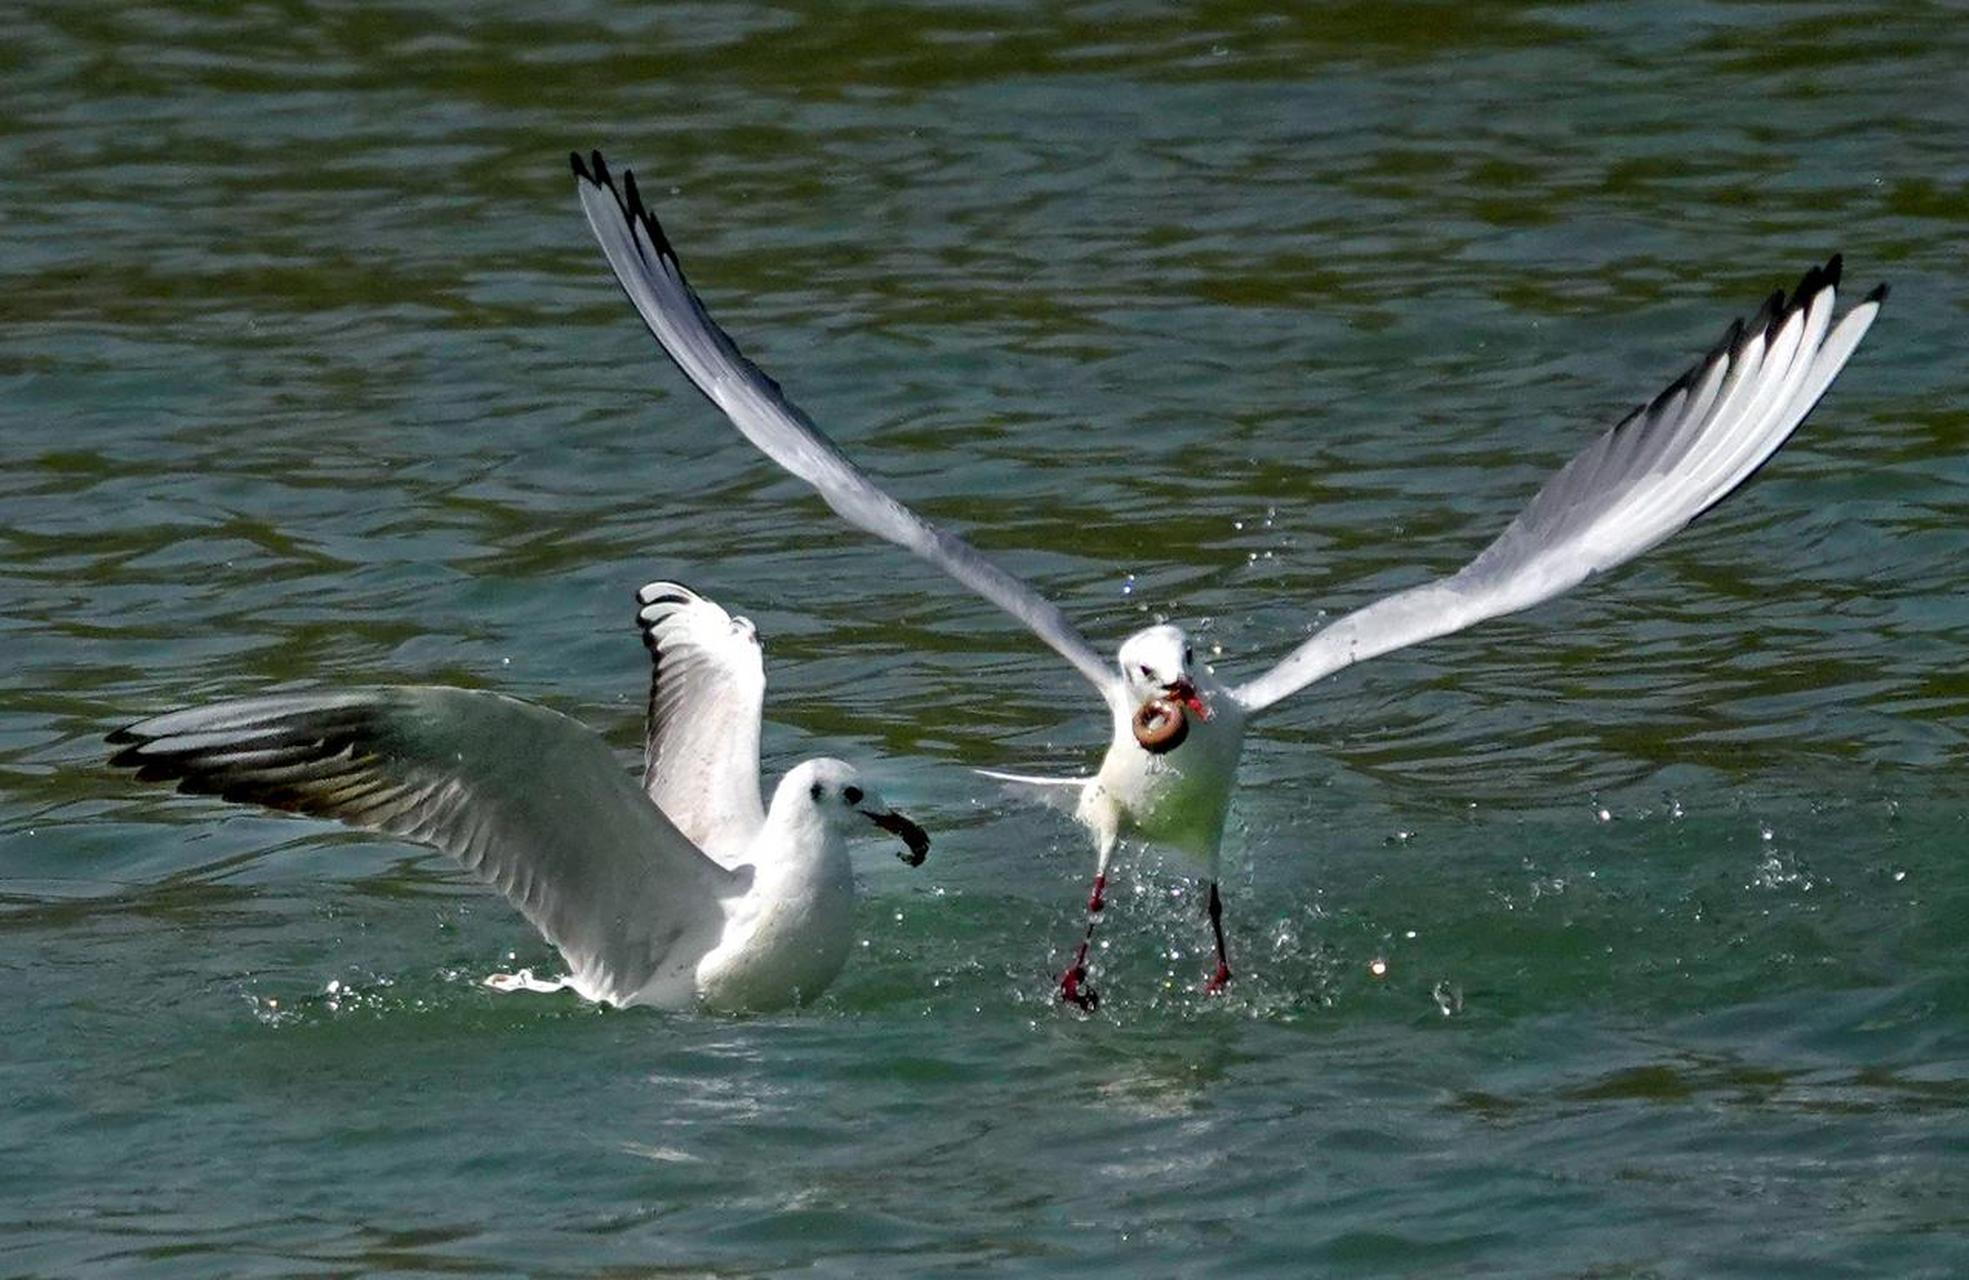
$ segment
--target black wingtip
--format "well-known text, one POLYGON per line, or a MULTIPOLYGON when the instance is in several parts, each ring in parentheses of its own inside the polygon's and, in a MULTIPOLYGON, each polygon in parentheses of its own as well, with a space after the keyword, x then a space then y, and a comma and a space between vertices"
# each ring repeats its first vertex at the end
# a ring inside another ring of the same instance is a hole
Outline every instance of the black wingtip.
POLYGON ((577 177, 609 190, 615 196, 625 218, 630 222, 642 226, 659 255, 669 258, 676 265, 678 256, 659 221, 642 198, 633 170, 624 170, 619 187, 600 150, 592 150, 585 165, 578 152, 570 152, 571 165, 577 177))
POLYGON ((634 593, 640 609, 663 603, 687 605, 704 598, 684 584, 667 580, 646 584, 634 593), (647 597, 643 593, 653 588, 661 588, 647 597))
POLYGON ((1886 282, 1881 282, 1864 297, 1863 301, 1879 304, 1884 302, 1890 294, 1890 285, 1886 282))
POLYGON ((1765 300, 1748 328, 1749 335, 1763 335, 1767 340, 1778 324, 1786 309, 1786 297, 1783 289, 1775 289, 1765 300))
POLYGON ((1630 415, 1630 419, 1643 417, 1652 418, 1660 415, 1668 403, 1678 394, 1688 389, 1692 385, 1697 369, 1686 370, 1673 381, 1647 405, 1644 413, 1630 415))
POLYGON ((156 761, 143 755, 143 747, 147 744, 145 740, 131 736, 119 740, 112 737, 112 741, 134 744, 125 746, 110 757, 108 763, 111 767, 138 771, 140 775, 145 768, 154 766, 156 761))
POLYGON ((1826 263, 1823 272, 1824 283, 1829 286, 1836 287, 1841 281, 1843 274, 1843 253, 1833 253, 1826 263))
POLYGON ((655 633, 656 619, 645 616, 649 609, 662 604, 685 607, 702 598, 685 585, 671 580, 645 584, 634 593, 637 604, 636 622, 643 641, 653 655, 658 653, 658 645, 655 633), (653 594, 644 596, 652 588, 659 589, 653 594))
POLYGON ((681 273, 681 264, 675 248, 657 217, 643 200, 632 171, 624 171, 624 185, 627 195, 631 217, 640 220, 658 254, 670 260, 673 269, 681 273))

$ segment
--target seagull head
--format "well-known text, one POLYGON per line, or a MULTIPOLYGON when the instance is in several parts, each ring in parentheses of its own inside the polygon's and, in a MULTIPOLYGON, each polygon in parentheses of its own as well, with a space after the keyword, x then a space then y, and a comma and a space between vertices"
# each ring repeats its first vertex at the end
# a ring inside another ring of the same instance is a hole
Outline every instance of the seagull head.
POLYGON ((1166 624, 1147 628, 1131 635, 1118 650, 1118 664, 1131 701, 1137 705, 1172 698, 1200 718, 1209 719, 1211 712, 1198 688, 1208 682, 1208 674, 1195 664, 1193 644, 1181 628, 1166 624))
POLYGON ((923 864, 931 842, 925 830, 889 806, 879 793, 854 767, 838 759, 821 758, 802 763, 781 785, 799 787, 822 824, 847 839, 868 835, 871 826, 899 837, 906 848, 896 856, 911 867, 923 864))

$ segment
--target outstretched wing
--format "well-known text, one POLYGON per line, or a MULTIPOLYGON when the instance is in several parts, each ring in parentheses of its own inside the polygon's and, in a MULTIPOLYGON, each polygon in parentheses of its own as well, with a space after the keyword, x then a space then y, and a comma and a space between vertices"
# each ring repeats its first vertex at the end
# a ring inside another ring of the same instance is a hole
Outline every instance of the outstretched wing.
POLYGON ((1736 321, 1710 353, 1651 402, 1637 409, 1552 477, 1502 535, 1459 573, 1379 600, 1325 628, 1266 674, 1236 689, 1236 695, 1255 711, 1347 665, 1551 599, 1591 575, 1624 563, 1666 539, 1745 482, 1787 439, 1812 409, 1866 333, 1887 293, 1884 284, 1831 324, 1842 260, 1835 255, 1825 267, 1807 271, 1788 306, 1781 290, 1773 294, 1748 327, 1736 321))
POLYGON ((915 553, 1020 620, 1079 670, 1112 705, 1121 697, 1118 676, 1056 607, 952 534, 928 522, 877 488, 737 346, 713 321, 684 276, 675 252, 655 217, 642 202, 632 173, 625 172, 619 192, 599 151, 586 162, 574 153, 572 164, 583 209, 623 289, 656 339, 693 384, 722 411, 739 431, 774 462, 815 489, 835 512, 853 525, 915 553))
POLYGON ((646 728, 644 789, 685 836, 716 858, 729 863, 742 853, 765 820, 760 791, 760 730, 765 679, 759 641, 750 620, 732 618, 722 607, 673 582, 654 582, 638 591, 638 624, 653 661, 646 728))
POLYGON ((582 990, 620 1004, 660 972, 689 972, 717 940, 724 922, 720 898, 744 891, 749 877, 721 868, 698 850, 647 800, 598 736, 564 715, 499 695, 448 688, 374 688, 334 694, 273 696, 187 709, 138 722, 109 736, 122 749, 111 761, 147 781, 175 780, 181 790, 327 818, 438 848, 505 895, 565 956, 582 990))

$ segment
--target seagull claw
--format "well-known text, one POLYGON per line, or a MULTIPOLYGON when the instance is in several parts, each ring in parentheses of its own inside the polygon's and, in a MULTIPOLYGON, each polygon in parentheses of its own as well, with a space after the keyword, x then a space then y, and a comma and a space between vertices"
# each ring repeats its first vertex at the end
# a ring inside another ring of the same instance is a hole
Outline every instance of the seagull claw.
POLYGON ((1094 1013, 1100 1004, 1100 994, 1087 983, 1087 971, 1084 964, 1077 961, 1062 974, 1059 983, 1058 997, 1061 1002, 1075 1005, 1084 1013, 1094 1013))
POLYGON ((1214 972, 1206 981, 1202 991, 1207 995, 1219 995, 1223 994, 1232 976, 1230 969, 1224 961, 1220 960, 1214 972))

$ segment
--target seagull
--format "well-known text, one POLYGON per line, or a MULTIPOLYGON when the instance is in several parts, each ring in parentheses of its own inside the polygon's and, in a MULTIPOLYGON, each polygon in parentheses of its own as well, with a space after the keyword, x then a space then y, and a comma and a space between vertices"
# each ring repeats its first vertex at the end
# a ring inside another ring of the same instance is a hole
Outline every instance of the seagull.
POLYGON ((175 711, 112 732, 113 763, 145 781, 176 781, 180 790, 321 817, 439 849, 504 895, 563 956, 570 974, 558 983, 537 983, 527 974, 487 979, 500 989, 571 989, 590 1001, 671 1009, 760 1010, 811 1001, 837 976, 850 950, 855 892, 846 843, 872 826, 902 838, 906 864, 921 865, 930 844, 923 829, 890 808, 852 766, 833 758, 809 759, 789 770, 762 808, 759 745, 765 672, 754 626, 677 583, 655 582, 640 589, 638 622, 653 661, 641 786, 599 736, 568 716, 496 693, 445 687, 383 687, 250 698, 175 711))
POLYGON ((1748 324, 1737 320, 1695 365, 1604 433, 1549 479, 1511 524, 1460 571, 1377 600, 1322 629, 1262 675, 1224 684, 1177 625, 1154 625, 1125 638, 1111 667, 1054 605, 948 531, 927 522, 876 486, 719 328, 687 281, 670 240, 626 171, 619 189, 599 152, 571 157, 581 204, 619 282, 654 337, 689 380, 765 455, 813 488, 846 522, 915 553, 1021 621, 1095 686, 1111 716, 1112 739, 1098 770, 1086 777, 1048 778, 979 771, 1059 800, 1093 834, 1097 861, 1082 939, 1057 988, 1061 999, 1091 1011, 1099 998, 1088 984, 1087 951, 1103 904, 1110 858, 1121 838, 1131 837, 1186 853, 1204 868, 1216 963, 1204 990, 1220 993, 1230 978, 1217 880, 1221 839, 1248 724, 1288 695, 1361 661, 1539 604, 1640 555, 1688 524, 1752 477, 1803 421, 1861 341, 1888 293, 1883 283, 1833 322, 1842 258, 1808 269, 1790 297, 1774 291, 1748 324))

